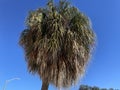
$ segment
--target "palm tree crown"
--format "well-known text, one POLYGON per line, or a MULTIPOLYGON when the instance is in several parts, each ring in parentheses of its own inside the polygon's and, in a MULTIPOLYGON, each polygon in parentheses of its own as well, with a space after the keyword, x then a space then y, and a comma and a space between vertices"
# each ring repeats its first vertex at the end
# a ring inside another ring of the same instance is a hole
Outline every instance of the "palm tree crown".
POLYGON ((34 11, 31 11, 28 16, 26 22, 27 27, 22 33, 20 39, 20 45, 24 48, 25 52, 26 60, 28 64, 28 68, 30 72, 38 74, 42 80, 42 81, 46 81, 47 83, 51 83, 58 87, 68 87, 76 82, 84 73, 85 67, 90 58, 91 52, 94 46, 95 39, 95 35, 91 27, 90 22, 87 16, 82 13, 76 8, 64 0, 60 0, 59 5, 54 5, 54 4, 52 0, 50 0, 48 3, 46 8, 40 8, 34 11))

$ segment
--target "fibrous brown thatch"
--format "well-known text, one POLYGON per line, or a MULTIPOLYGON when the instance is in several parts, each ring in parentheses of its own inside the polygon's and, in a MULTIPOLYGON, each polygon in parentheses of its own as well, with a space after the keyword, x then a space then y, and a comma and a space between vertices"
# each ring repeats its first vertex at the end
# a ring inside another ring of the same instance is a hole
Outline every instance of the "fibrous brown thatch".
POLYGON ((20 40, 20 45, 24 48, 25 52, 26 60, 28 64, 28 68, 30 72, 38 74, 42 80, 48 83, 51 83, 58 87, 68 87, 73 84, 77 81, 79 77, 81 77, 84 72, 85 68, 86 65, 89 60, 91 53, 92 49, 94 46, 95 39, 95 35, 90 25, 89 19, 82 13, 76 8, 72 6, 67 2, 64 0, 60 0, 60 1, 58 6, 54 5, 53 1, 49 1, 46 8, 40 8, 34 11, 30 12, 26 22, 28 28, 24 30, 21 35, 20 40))

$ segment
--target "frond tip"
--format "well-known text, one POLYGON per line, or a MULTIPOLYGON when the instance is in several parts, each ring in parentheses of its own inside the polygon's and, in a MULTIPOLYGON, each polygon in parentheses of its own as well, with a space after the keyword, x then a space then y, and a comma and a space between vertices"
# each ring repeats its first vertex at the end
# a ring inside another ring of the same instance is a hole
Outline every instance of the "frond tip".
POLYGON ((82 13, 76 8, 72 6, 66 2, 61 2, 64 0, 61 0, 60 4, 56 7, 52 1, 51 3, 53 4, 48 4, 48 8, 41 8, 37 10, 30 12, 26 22, 28 28, 24 30, 21 35, 20 40, 20 45, 24 48, 25 52, 26 60, 28 64, 28 68, 30 72, 35 73, 39 75, 41 79, 53 84, 58 87, 68 87, 73 84, 75 84, 78 79, 79 78, 84 74, 85 68, 86 65, 89 60, 92 50, 92 48, 94 48, 95 39, 95 35, 90 25, 89 19, 82 13), (50 6, 50 5, 52 5, 52 10, 50 6))

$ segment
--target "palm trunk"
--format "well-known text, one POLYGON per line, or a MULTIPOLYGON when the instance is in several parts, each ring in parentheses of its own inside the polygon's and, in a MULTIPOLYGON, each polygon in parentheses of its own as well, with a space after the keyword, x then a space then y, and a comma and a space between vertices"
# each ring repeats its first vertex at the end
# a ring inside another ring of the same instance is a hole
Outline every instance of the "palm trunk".
POLYGON ((48 90, 49 84, 48 82, 44 81, 42 82, 42 86, 41 90, 48 90))

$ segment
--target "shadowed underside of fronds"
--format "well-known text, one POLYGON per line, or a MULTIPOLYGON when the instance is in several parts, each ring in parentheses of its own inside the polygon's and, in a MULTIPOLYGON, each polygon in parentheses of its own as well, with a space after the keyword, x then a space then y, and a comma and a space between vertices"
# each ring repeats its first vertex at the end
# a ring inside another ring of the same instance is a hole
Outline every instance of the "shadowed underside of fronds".
POLYGON ((72 6, 67 2, 63 0, 60 0, 59 5, 56 6, 52 1, 49 1, 46 8, 40 8, 34 11, 30 12, 26 22, 28 28, 24 30, 21 35, 20 40, 20 45, 24 48, 25 52, 26 60, 28 64, 28 68, 30 72, 38 74, 42 80, 48 82, 46 83, 51 83, 58 87, 68 87, 73 84, 75 84, 78 79, 84 74, 85 67, 90 57, 93 46, 94 48, 95 36, 91 28, 90 23, 88 18, 76 8, 72 6))

